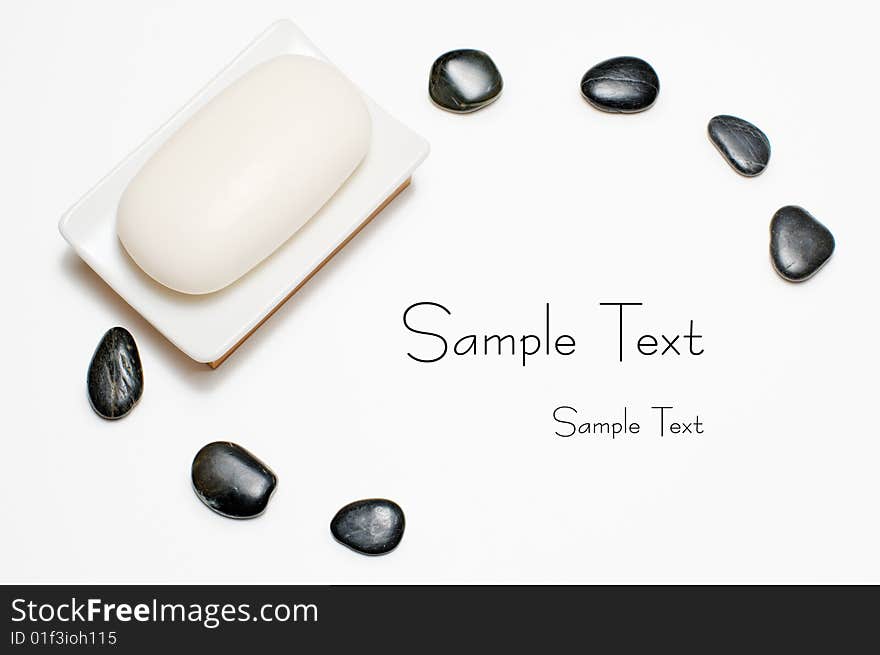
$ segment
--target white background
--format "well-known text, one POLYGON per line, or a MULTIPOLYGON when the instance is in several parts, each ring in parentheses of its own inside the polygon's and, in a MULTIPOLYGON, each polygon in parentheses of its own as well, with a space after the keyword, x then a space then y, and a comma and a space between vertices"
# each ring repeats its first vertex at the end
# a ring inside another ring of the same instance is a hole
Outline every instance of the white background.
POLYGON ((152 2, 6 2, 0 12, 3 342, 0 579, 7 582, 880 582, 876 302, 878 251, 876 108, 880 102, 876 16, 866 3, 738 3, 496 3, 454 2, 152 2), (432 142, 432 152, 409 189, 216 372, 187 360, 114 295, 68 248, 55 228, 60 215, 271 22, 290 17, 369 95, 432 142), (422 299, 441 302, 455 312, 450 320, 430 322, 448 333, 541 331, 544 301, 552 302, 555 328, 576 335, 579 350, 570 358, 534 358, 524 370, 514 358, 456 358, 425 367, 405 356, 424 343, 401 326, 403 308, 422 299), (266 515, 248 522, 229 521, 205 509, 190 489, 189 464, 199 447, 218 438, 236 441, 264 459, 280 478, 266 515), (120 422, 104 422, 89 409, 84 380, 91 353, 104 331, 117 323, 131 329, 139 343, 146 376, 144 399, 120 422), (503 98, 480 113, 458 117, 432 107, 425 89, 433 58, 458 46, 489 51, 505 78, 503 98), (797 286, 778 278, 767 259, 768 225, 774 210, 799 203, 830 227, 839 244, 833 259, 814 279, 797 286), (638 116, 614 116, 592 110, 578 94, 583 71, 604 58, 624 54, 642 56, 660 73, 661 91, 656 107, 638 116), (327 524, 340 505, 370 495, 391 497, 406 509, 407 531, 399 550, 383 558, 363 558, 332 542, 327 524), (773 160, 761 178, 741 179, 705 138, 706 121, 718 112, 739 115, 761 126, 773 142, 773 160), (694 318, 707 350, 701 358, 617 359, 615 316, 598 301, 644 301, 628 322, 629 335, 683 331, 694 318), (626 403, 646 427, 637 442, 555 437, 551 411, 570 403, 593 418, 613 418, 626 403), (705 421, 706 434, 698 439, 654 438, 654 404, 670 404, 705 421))

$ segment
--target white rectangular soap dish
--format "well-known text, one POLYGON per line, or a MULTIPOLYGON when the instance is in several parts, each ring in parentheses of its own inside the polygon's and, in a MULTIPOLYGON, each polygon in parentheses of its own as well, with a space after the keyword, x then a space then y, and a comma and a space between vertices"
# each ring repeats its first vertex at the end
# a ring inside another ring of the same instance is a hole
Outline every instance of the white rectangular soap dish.
POLYGON ((116 211, 121 194, 146 161, 184 122, 217 94, 256 65, 283 54, 300 54, 328 60, 291 21, 280 21, 272 25, 228 65, 190 101, 62 216, 58 228, 76 252, 106 283, 170 341, 191 358, 216 368, 246 339, 409 184, 413 172, 426 157, 429 149, 426 141, 387 113, 368 97, 364 97, 373 124, 370 148, 361 164, 329 201, 299 230, 262 263, 227 288, 198 297, 172 291, 150 278, 130 259, 116 236, 116 211))

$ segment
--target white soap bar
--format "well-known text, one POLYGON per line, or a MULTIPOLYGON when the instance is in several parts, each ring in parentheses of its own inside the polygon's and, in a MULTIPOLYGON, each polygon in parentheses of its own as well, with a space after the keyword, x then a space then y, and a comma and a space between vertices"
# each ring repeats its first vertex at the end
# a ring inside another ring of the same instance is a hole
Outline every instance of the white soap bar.
POLYGON ((117 236, 133 260, 154 280, 181 293, 202 294, 217 291, 236 281, 282 245, 322 207, 354 171, 369 149, 372 124, 361 93, 331 64, 307 56, 283 55, 254 67, 204 106, 163 144, 130 182, 120 200, 117 215, 117 236))

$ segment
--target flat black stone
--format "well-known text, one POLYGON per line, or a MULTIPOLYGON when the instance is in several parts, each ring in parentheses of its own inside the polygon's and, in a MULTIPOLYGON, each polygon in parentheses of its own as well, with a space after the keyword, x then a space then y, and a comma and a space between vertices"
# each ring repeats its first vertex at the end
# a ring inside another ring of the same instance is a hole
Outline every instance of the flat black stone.
POLYGON ((503 80, 494 62, 485 52, 471 49, 461 49, 445 53, 436 59, 432 66, 429 77, 429 94, 434 103, 446 110, 458 113, 468 113, 483 108, 497 99, 501 93, 503 86, 503 80))
POLYGON ((763 172, 770 160, 771 150, 769 139, 761 130, 751 123, 740 118, 727 115, 719 115, 710 120, 708 126, 708 134, 711 141, 731 166, 742 175, 750 177, 756 176, 763 172))
POLYGON ((586 72, 581 81, 581 91, 585 99, 595 107, 603 111, 617 113, 634 113, 646 110, 653 105, 659 93, 659 79, 654 69, 644 60, 634 57, 625 56, 610 59, 597 64, 586 72))
POLYGON ((137 346, 132 335, 124 327, 114 327, 106 332, 93 354, 87 374, 87 389, 91 406, 97 414, 106 419, 117 419, 126 415, 138 402, 143 392, 144 382, 142 367, 137 346))
POLYGON ((251 518, 259 515, 265 510, 277 483, 277 477, 265 464, 239 445, 229 442, 213 442, 203 447, 196 455, 192 464, 192 484, 197 495, 203 503, 216 512, 230 518, 251 518))
POLYGON ((339 542, 360 553, 374 555, 384 554, 394 549, 401 541, 405 525, 405 518, 402 509, 392 501, 384 499, 366 499, 353 502, 340 509, 331 521, 331 533, 339 542))
POLYGON ((805 210, 796 206, 785 206, 776 212, 771 222, 770 254, 774 268, 785 279, 794 282, 799 282, 807 279, 816 273, 830 258, 835 248, 835 239, 828 229, 805 210))

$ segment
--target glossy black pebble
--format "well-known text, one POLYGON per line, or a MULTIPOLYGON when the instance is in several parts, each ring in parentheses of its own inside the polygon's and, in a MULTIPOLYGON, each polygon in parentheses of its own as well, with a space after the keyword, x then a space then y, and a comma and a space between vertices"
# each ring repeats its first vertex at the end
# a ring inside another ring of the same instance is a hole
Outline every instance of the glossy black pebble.
POLYGON ((585 99, 602 111, 618 113, 634 113, 646 110, 654 103, 659 93, 659 79, 654 69, 644 60, 634 57, 617 57, 599 63, 586 72, 581 81, 581 91, 585 99))
POLYGON ((239 445, 229 442, 213 442, 203 447, 194 458, 192 465, 192 484, 197 495, 209 508, 222 515, 232 518, 251 518, 263 513, 277 484, 277 477, 265 464, 239 445))
POLYGON ((95 412, 105 419, 117 419, 126 415, 138 402, 143 392, 144 381, 142 368, 137 346, 132 335, 123 327, 114 327, 107 331, 98 345, 92 357, 87 375, 87 389, 90 402, 95 412))
POLYGON ((785 206, 776 212, 771 222, 770 254, 774 268, 785 279, 794 282, 799 282, 807 279, 816 273, 830 258, 835 248, 835 241, 831 232, 805 210, 796 206, 785 206))
POLYGON ((503 80, 494 62, 485 52, 471 49, 462 49, 445 53, 438 58, 432 66, 429 77, 429 94, 434 103, 446 110, 458 113, 473 112, 486 106, 498 98, 503 88, 503 80))
POLYGON ((749 122, 737 117, 726 115, 719 115, 711 119, 708 125, 708 134, 711 141, 731 166, 742 175, 750 177, 756 176, 763 172, 770 160, 771 149, 769 139, 759 128, 749 122))
POLYGON ((367 499, 353 502, 340 509, 331 521, 331 533, 339 542, 360 553, 371 555, 380 555, 393 550, 401 541, 405 525, 404 513, 400 507, 392 501, 384 499, 367 499))

